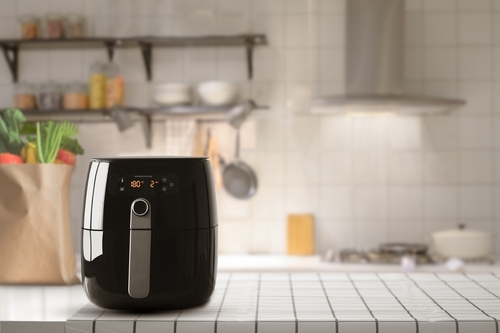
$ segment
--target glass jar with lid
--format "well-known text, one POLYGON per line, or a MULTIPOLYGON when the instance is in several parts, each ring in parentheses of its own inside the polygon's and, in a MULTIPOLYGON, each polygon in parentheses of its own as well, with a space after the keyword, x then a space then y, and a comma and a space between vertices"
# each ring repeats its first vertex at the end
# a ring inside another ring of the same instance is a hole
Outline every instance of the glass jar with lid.
POLYGON ((14 91, 14 106, 19 109, 24 110, 29 110, 36 109, 36 87, 32 84, 30 84, 25 82, 21 82, 16 85, 14 91))
POLYGON ((112 62, 108 62, 105 66, 106 82, 106 108, 122 107, 124 103, 124 80, 119 67, 116 63, 112 62))
POLYGON ((85 19, 82 15, 76 14, 70 14, 65 17, 64 24, 64 34, 66 38, 81 38, 85 36, 85 19))
POLYGON ((51 13, 46 15, 43 21, 44 31, 44 37, 48 39, 58 39, 63 38, 63 21, 61 16, 57 14, 51 13))
POLYGON ((38 100, 38 108, 41 110, 58 110, 62 109, 62 90, 60 85, 56 83, 52 82, 48 82, 41 85, 39 89, 38 100))
POLYGON ((88 87, 84 84, 79 82, 73 82, 66 85, 64 90, 63 103, 63 108, 67 110, 81 110, 88 109, 89 105, 88 87))
POLYGON ((23 39, 34 39, 38 38, 38 18, 34 16, 30 15, 24 15, 19 18, 20 28, 20 38, 23 39))
POLYGON ((89 88, 89 103, 90 109, 104 109, 106 105, 106 78, 104 64, 97 62, 92 64, 90 69, 89 88))

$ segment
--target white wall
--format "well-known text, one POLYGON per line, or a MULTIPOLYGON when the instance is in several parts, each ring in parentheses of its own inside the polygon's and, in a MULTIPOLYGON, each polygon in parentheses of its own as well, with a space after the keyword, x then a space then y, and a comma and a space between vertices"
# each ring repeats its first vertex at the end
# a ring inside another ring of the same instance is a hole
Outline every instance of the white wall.
MULTIPOLYGON (((257 114, 243 128, 243 159, 256 169, 259 180, 259 192, 252 200, 240 201, 231 198, 222 190, 218 191, 220 226, 220 251, 228 253, 284 253, 286 248, 286 215, 290 213, 313 213, 316 218, 317 253, 347 247, 367 248, 389 241, 425 242, 432 231, 454 227, 459 223, 494 234, 496 252, 500 252, 500 159, 500 104, 497 98, 500 75, 500 2, 492 0, 406 0, 406 90, 412 93, 466 98, 467 106, 449 115, 421 117, 381 117, 311 116, 289 106, 292 101, 320 94, 342 93, 343 89, 345 2, 341 0, 227 0, 189 1, 157 0, 0 0, 0 37, 11 37, 17 33, 16 17, 24 13, 41 14, 48 12, 82 12, 91 19, 95 35, 158 34, 267 33, 270 46, 258 48, 255 53, 255 78, 249 84, 246 79, 244 50, 237 48, 218 48, 154 49, 154 82, 146 82, 139 49, 116 50, 116 58, 126 78, 127 104, 149 106, 152 85, 159 82, 197 82, 214 79, 240 82, 243 94, 271 107, 270 111, 257 114)), ((90 157, 120 154, 164 154, 172 141, 164 124, 156 123, 153 149, 146 150, 140 125, 120 135, 112 124, 81 125, 81 139, 87 154, 77 162, 72 188, 73 222, 77 240, 87 165, 90 157)), ((86 80, 91 62, 107 59, 104 50, 54 50, 21 51, 20 79, 32 82, 86 80)), ((225 159, 232 160, 234 133, 226 124, 212 125, 225 159)), ((0 105, 10 105, 12 86, 6 64, 0 60, 0 105)))

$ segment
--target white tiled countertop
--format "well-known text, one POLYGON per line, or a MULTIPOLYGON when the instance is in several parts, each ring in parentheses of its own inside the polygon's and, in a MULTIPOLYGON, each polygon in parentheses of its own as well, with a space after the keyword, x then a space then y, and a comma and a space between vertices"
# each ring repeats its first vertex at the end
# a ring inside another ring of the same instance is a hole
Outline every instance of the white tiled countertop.
MULTIPOLYGON (((267 270, 263 266, 279 261, 277 257, 221 256, 217 286, 213 296, 208 303, 198 308, 149 314, 132 314, 100 309, 90 304, 80 286, 63 287, 49 286, 0 286, 0 329, 1 333, 54 332, 82 333, 87 332, 170 332, 174 333, 207 332, 255 332, 264 333, 337 332, 341 333, 360 332, 418 332, 436 332, 461 332, 497 332, 496 320, 500 318, 500 271, 497 266, 482 265, 466 266, 466 273, 398 273, 398 266, 345 265, 321 263, 318 258, 288 258, 289 262, 267 270), (237 259, 247 258, 247 265, 233 266, 231 274, 231 262, 237 259), (363 272, 367 266, 378 273, 363 272)), ((438 272, 443 272, 444 268, 433 267, 438 272)), ((424 271, 432 267, 420 267, 424 271)))
POLYGON ((223 273, 219 276, 216 289, 210 301, 202 306, 190 309, 149 314, 126 313, 101 309, 89 304, 67 320, 66 333, 120 332, 135 333, 255 333, 325 333, 329 332, 348 333, 424 333, 428 332, 453 333, 497 333, 500 316, 500 276, 491 274, 415 273, 410 274, 396 273, 223 273))

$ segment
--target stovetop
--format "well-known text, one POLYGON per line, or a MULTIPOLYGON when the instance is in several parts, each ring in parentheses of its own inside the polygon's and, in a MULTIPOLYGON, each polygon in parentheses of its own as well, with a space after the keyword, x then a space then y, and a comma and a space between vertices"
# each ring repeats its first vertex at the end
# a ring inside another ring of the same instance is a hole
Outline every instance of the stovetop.
POLYGON ((344 249, 339 253, 339 258, 342 263, 362 263, 385 264, 401 264, 403 260, 410 260, 415 262, 415 264, 431 264, 437 262, 427 253, 396 253, 380 251, 379 249, 375 249, 364 251, 352 249, 344 249))

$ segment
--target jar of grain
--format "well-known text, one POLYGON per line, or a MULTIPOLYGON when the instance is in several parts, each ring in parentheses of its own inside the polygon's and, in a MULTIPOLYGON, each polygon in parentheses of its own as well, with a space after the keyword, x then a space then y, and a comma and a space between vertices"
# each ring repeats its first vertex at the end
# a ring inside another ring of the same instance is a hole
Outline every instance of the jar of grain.
POLYGON ((81 110, 88 109, 89 105, 88 89, 86 85, 82 83, 76 82, 71 83, 67 84, 64 90, 63 103, 63 108, 67 110, 81 110))
POLYGON ((29 15, 24 15, 19 18, 20 26, 20 35, 21 39, 36 39, 38 36, 38 20, 35 16, 29 15))
POLYGON ((104 109, 106 105, 106 76, 104 70, 104 66, 101 62, 97 62, 92 64, 90 69, 89 88, 89 103, 90 109, 104 109))
POLYGON ((37 108, 36 97, 36 89, 34 85, 25 82, 21 82, 15 86, 14 95, 14 106, 19 109, 24 110, 32 110, 37 108))

